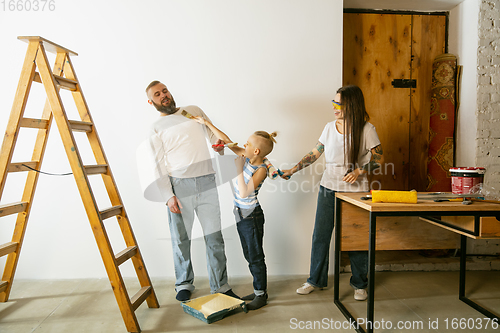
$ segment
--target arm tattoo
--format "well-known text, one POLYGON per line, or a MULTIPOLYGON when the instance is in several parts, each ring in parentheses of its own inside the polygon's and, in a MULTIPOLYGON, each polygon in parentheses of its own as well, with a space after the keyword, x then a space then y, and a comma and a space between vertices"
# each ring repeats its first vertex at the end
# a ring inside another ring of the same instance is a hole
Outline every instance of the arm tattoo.
POLYGON ((371 161, 364 165, 363 164, 362 170, 369 172, 370 172, 380 167, 380 164, 374 161, 371 161))
POLYGON ((380 163, 383 153, 381 145, 379 145, 374 148, 374 153, 369 163, 363 165, 362 170, 369 172, 370 172, 380 167, 381 167, 380 163))
POLYGON ((325 148, 324 149, 324 145, 320 142, 318 142, 316 148, 321 155, 323 153, 325 148))
POLYGON ((321 155, 324 151, 324 145, 320 142, 318 142, 317 146, 311 151, 303 157, 301 161, 296 165, 297 171, 298 171, 314 163, 321 155), (314 150, 316 150, 320 153, 318 154, 315 153, 314 150))

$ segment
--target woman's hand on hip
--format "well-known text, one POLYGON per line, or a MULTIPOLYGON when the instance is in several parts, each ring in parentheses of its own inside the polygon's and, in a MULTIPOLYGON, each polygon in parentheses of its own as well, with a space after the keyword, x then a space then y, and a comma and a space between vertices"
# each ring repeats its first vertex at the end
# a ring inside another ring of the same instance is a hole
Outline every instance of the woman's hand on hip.
POLYGON ((344 176, 342 180, 351 184, 353 184, 362 173, 364 173, 365 172, 358 168, 353 171, 348 173, 344 176))

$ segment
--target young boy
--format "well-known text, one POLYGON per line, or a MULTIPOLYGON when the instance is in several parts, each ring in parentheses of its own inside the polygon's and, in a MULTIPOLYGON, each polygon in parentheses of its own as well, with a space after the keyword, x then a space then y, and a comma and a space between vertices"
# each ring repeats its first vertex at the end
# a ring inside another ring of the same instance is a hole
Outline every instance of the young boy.
MULTIPOLYGON (((237 228, 244 254, 253 278, 254 293, 242 298, 244 300, 252 300, 247 305, 248 310, 255 310, 266 305, 268 296, 267 291, 267 271, 263 247, 264 223, 264 215, 257 198, 258 192, 267 176, 267 169, 263 159, 272 151, 275 141, 276 131, 270 134, 263 131, 257 131, 249 137, 243 148, 235 146, 229 148, 238 156, 235 160, 238 175, 234 187, 234 212, 237 224, 237 228)), ((209 127, 215 135, 226 143, 232 143, 228 136, 217 128, 209 121, 200 117, 193 117, 196 121, 209 127)))

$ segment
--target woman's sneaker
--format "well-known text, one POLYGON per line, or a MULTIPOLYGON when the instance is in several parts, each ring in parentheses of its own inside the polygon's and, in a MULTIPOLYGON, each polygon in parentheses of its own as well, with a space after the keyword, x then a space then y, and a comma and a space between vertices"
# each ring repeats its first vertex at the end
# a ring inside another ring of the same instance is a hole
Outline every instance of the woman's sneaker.
POLYGON ((317 288, 306 282, 301 287, 296 290, 297 294, 304 295, 308 294, 315 290, 317 288))
POLYGON ((366 289, 355 289, 354 294, 354 299, 358 301, 363 301, 367 299, 367 293, 366 289))

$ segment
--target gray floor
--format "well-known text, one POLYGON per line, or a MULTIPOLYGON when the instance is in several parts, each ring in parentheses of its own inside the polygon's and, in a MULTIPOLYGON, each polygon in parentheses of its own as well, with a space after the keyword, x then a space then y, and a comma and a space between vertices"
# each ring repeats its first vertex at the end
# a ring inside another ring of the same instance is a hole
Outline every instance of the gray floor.
MULTIPOLYGON (((145 303, 137 309, 136 314, 143 332, 278 332, 313 331, 314 325, 318 331, 334 329, 336 325, 347 327, 346 320, 333 303, 333 288, 314 292, 308 295, 297 295, 294 290, 305 281, 306 276, 270 276, 269 281, 269 301, 266 307, 246 313, 240 311, 212 324, 207 324, 183 311, 182 307, 175 297, 172 279, 152 280, 161 308, 151 310, 145 303)), ((9 301, 0 305, 0 332, 16 333, 21 332, 107 332, 127 332, 107 279, 83 279, 79 280, 15 280, 9 301)), ((376 332, 499 332, 481 314, 458 299, 458 271, 452 271, 403 271, 399 272, 376 272, 376 285, 375 320, 381 329, 376 332), (470 328, 455 329, 451 326, 461 321, 470 328), (395 329, 398 324, 407 325, 401 329, 395 329), (393 329, 387 329, 391 324, 393 329)), ((500 313, 500 271, 468 271, 467 276, 467 295, 496 314, 500 313)), ((348 308, 361 318, 366 317, 366 302, 354 302, 352 290, 349 286, 349 273, 342 273, 340 277, 340 297, 348 308)), ((251 277, 230 278, 234 291, 241 296, 252 292, 251 277)), ((209 294, 208 279, 197 278, 197 288, 192 297, 199 297, 209 294)), ((130 294, 139 289, 135 280, 126 280, 130 294)), ((355 332, 351 329, 339 329, 338 332, 355 332)))

